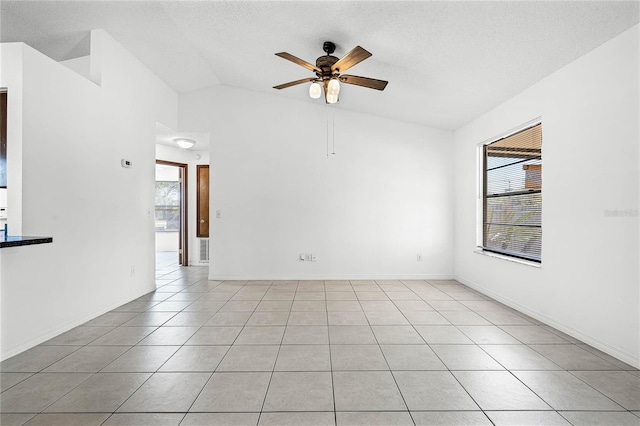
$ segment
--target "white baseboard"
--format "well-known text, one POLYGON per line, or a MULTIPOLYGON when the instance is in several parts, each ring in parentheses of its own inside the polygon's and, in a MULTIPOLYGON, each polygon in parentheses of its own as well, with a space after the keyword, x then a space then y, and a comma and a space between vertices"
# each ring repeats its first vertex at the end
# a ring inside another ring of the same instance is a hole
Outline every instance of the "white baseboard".
POLYGON ((430 280, 442 280, 453 279, 453 274, 408 274, 404 275, 400 274, 381 275, 361 274, 320 274, 314 275, 310 274, 294 275, 271 275, 267 274, 261 275, 248 275, 240 274, 236 275, 230 274, 209 274, 208 279, 213 281, 228 280, 244 281, 247 280, 268 280, 266 281, 285 280, 430 280))
POLYGON ((2 348, 2 351, 0 355, 0 361, 3 361, 9 358, 34 347, 48 340, 85 323, 112 310, 132 301, 146 294, 155 289, 155 284, 153 289, 130 299, 128 298, 92 313, 42 334, 37 337, 21 343, 8 349, 2 348))
POLYGON ((504 304, 548 325, 597 349, 607 354, 636 368, 640 368, 640 359, 635 356, 624 351, 622 351, 569 326, 558 322, 552 318, 538 312, 508 298, 506 298, 471 281, 456 275, 454 279, 504 304))

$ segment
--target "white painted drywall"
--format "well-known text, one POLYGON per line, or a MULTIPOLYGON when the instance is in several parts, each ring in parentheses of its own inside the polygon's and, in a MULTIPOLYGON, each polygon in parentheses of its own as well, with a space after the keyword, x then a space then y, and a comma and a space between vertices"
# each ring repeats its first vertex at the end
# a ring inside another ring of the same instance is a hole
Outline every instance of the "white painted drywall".
POLYGON ((23 44, 2 45, 2 67, 14 71, 21 68, 23 73, 3 74, 0 84, 9 88, 9 109, 15 111, 17 98, 22 103, 21 118, 8 120, 8 132, 22 132, 21 138, 9 136, 9 191, 8 208, 16 214, 21 208, 22 232, 26 235, 53 236, 54 242, 47 245, 2 249, 1 355, 3 359, 154 289, 154 190, 155 124, 159 121, 175 127, 177 118, 177 95, 105 32, 92 31, 91 78, 101 82, 100 86, 23 44), (12 205, 17 198, 11 195, 14 186, 21 189, 21 205, 12 205), (12 153, 19 148, 23 151, 19 168, 12 153), (120 159, 132 160, 133 168, 121 168, 120 159), (7 51, 15 59, 22 55, 20 61, 5 61, 7 51))
MULTIPOLYGON (((156 159, 186 164, 188 176, 187 183, 187 191, 188 207, 187 211, 188 219, 188 241, 189 247, 188 254, 189 258, 188 263, 191 265, 205 266, 208 264, 199 262, 199 240, 196 236, 196 232, 197 228, 196 223, 196 173, 197 165, 209 165, 210 151, 194 150, 186 150, 172 147, 160 144, 156 144, 156 159)), ((155 244, 157 248, 163 248, 167 246, 155 244)), ((158 237, 160 233, 155 234, 158 237)))
POLYGON ((639 28, 636 26, 556 72, 520 94, 455 132, 455 274, 459 280, 556 327, 629 363, 640 366, 640 352, 638 215, 639 92, 639 28), (476 249, 476 218, 478 170, 476 157, 478 144, 539 116, 543 127, 543 267, 536 268, 474 253, 476 249), (607 210, 636 211, 635 216, 608 217, 607 210))
POLYGON ((88 79, 92 78, 91 77, 91 65, 90 56, 84 56, 76 58, 63 61, 59 63, 70 69, 82 76, 88 79))
POLYGON ((155 252, 174 252, 176 257, 174 258, 177 259, 178 257, 179 241, 179 232, 155 232, 155 252))
MULTIPOLYGON (((180 96, 180 129, 210 133, 211 159, 211 260, 209 278, 214 279, 385 278, 401 278, 450 277, 452 273, 452 133, 364 114, 335 109, 335 135, 336 155, 326 156, 327 124, 327 108, 321 100, 315 105, 266 94, 222 86, 180 96), (311 253, 317 256, 317 262, 299 262, 299 253, 311 253), (416 262, 417 253, 423 253, 423 262, 416 262), (218 209, 222 218, 214 217, 218 209)), ((384 103, 383 91, 378 97, 384 103)))
POLYGON ((22 43, 2 43, 0 47, 0 87, 7 88, 8 107, 7 112, 7 141, 12 142, 7 144, 7 172, 6 207, 11 207, 7 209, 7 221, 10 235, 22 235, 22 151, 23 118, 22 113, 23 109, 22 76, 23 72, 22 59, 22 43))

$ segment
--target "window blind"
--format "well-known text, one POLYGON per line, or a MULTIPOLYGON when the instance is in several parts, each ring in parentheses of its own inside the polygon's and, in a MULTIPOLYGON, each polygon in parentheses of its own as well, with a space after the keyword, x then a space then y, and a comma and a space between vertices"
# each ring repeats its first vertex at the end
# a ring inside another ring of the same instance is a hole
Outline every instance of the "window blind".
POLYGON ((542 236, 542 125, 538 124, 483 146, 483 249, 489 251, 541 263, 542 236))

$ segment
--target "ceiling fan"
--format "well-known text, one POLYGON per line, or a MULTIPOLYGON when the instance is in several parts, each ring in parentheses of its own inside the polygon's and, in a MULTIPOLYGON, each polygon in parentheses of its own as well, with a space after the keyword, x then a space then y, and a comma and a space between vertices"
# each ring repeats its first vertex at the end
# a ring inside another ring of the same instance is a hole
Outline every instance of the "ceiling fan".
POLYGON ((360 46, 357 46, 340 59, 332 55, 336 48, 335 44, 329 41, 325 41, 323 45, 323 49, 327 55, 317 57, 316 66, 286 52, 275 53, 275 55, 295 63, 311 71, 315 72, 316 77, 302 79, 275 86, 273 87, 278 90, 305 83, 312 82, 309 89, 310 97, 316 99, 320 97, 324 88, 325 102, 331 104, 338 102, 338 97, 340 89, 340 82, 383 91, 388 83, 387 81, 351 75, 341 74, 355 65, 372 56, 372 54, 360 46))

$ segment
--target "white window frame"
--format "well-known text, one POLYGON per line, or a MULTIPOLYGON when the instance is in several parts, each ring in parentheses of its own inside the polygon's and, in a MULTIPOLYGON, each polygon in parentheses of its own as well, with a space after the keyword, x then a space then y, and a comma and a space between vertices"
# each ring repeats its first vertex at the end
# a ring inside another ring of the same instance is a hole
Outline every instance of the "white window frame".
POLYGON ((477 166, 476 175, 477 180, 476 197, 476 248, 475 253, 482 254, 487 256, 506 260, 540 268, 542 265, 542 260, 538 262, 484 250, 483 245, 484 202, 484 147, 492 143, 505 138, 542 123, 542 117, 540 116, 500 134, 499 134, 476 145, 476 162, 477 166))

